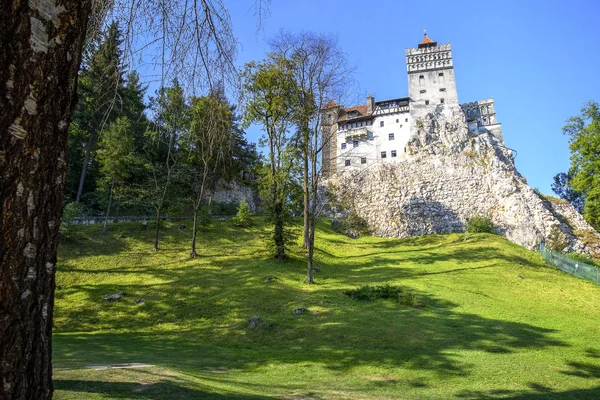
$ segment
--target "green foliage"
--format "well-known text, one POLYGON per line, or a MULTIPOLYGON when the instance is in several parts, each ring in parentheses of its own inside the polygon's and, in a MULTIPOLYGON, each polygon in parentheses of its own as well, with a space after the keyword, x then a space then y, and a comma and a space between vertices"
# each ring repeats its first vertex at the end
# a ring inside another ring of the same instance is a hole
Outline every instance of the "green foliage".
POLYGON ((104 181, 109 183, 113 181, 122 182, 125 178, 129 177, 131 172, 130 168, 132 164, 136 162, 134 154, 134 138, 131 134, 131 123, 129 119, 125 117, 120 117, 105 130, 100 141, 97 155, 100 166, 100 171, 103 177, 104 181))
POLYGON ((593 266, 598 267, 600 268, 600 260, 597 260, 586 254, 584 254, 573 252, 572 252, 564 254, 568 257, 574 260, 593 266))
POLYGON ((206 229, 209 228, 213 221, 210 208, 207 206, 203 205, 199 207, 197 220, 198 226, 202 228, 202 229, 206 229))
POLYGON ((562 253, 569 244, 569 240, 563 232, 562 233, 558 227, 554 227, 548 237, 548 241, 547 245, 551 250, 562 253))
POLYGON ((563 133, 569 136, 569 146, 571 153, 571 164, 569 175, 565 178, 569 187, 574 191, 582 195, 584 199, 583 214, 587 222, 597 229, 600 229, 600 113, 598 103, 591 101, 582 108, 580 115, 569 118, 563 129, 563 133))
POLYGON ((495 233, 494 227, 492 222, 490 218, 481 216, 474 216, 467 221, 467 225, 466 230, 470 233, 495 233))
POLYGON ((394 285, 388 283, 386 284, 373 286, 369 285, 365 285, 358 288, 344 291, 344 294, 355 300, 370 301, 381 299, 386 299, 398 301, 399 303, 413 307, 419 307, 423 305, 420 302, 417 294, 413 289, 405 287, 394 285))
POLYGON ((237 213, 232 219, 233 224, 239 227, 246 227, 250 226, 251 222, 250 212, 250 208, 245 198, 240 202, 237 213))
POLYGON ((263 172, 259 184, 259 189, 265 202, 265 209, 273 225, 273 246, 276 258, 280 261, 286 260, 286 220, 289 215, 290 191, 294 186, 294 172, 298 167, 298 149, 294 147, 287 135, 293 121, 294 112, 293 101, 296 88, 293 78, 289 60, 272 55, 266 60, 259 63, 253 62, 246 64, 243 76, 243 84, 244 92, 247 98, 247 104, 244 116, 244 127, 254 123, 261 125, 266 133, 265 143, 268 147, 268 164, 259 167, 263 172))
POLYGON ((76 204, 75 202, 69 202, 63 207, 63 211, 60 228, 61 233, 67 233, 69 229, 69 225, 75 221, 75 217, 82 216, 84 212, 84 206, 80 204, 76 204))

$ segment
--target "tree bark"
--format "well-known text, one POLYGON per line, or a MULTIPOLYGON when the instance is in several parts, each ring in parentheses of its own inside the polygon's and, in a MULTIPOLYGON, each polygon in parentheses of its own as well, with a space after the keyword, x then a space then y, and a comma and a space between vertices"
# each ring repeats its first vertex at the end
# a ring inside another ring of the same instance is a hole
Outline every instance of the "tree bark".
POLYGON ((203 175, 200 188, 199 189, 198 199, 194 202, 194 211, 193 234, 190 258, 194 258, 197 257, 196 247, 197 235, 197 222, 198 212, 200 207, 204 192, 208 170, 206 164, 204 167, 203 175))
POLYGON ((156 208, 156 222, 155 227, 154 242, 154 246, 153 248, 156 253, 159 249, 159 237, 160 217, 162 201, 156 208))
POLYGON ((304 224, 303 230, 304 234, 303 239, 303 247, 308 249, 309 233, 309 155, 309 127, 305 125, 303 135, 303 202, 304 224))
POLYGON ((82 47, 92 0, 15 0, 3 2, 0 18, 0 171, 0 399, 50 399, 52 395, 51 337, 57 251, 66 165, 67 132, 77 100, 76 94, 77 74, 81 59, 82 47))
POLYGON ((103 228, 103 233, 106 233, 107 229, 108 219, 109 218, 112 201, 115 181, 114 176, 113 178, 109 193, 109 200, 105 217, 103 228))
POLYGON ((95 142, 95 135, 90 133, 90 137, 86 145, 84 160, 81 171, 78 189, 76 196, 76 200, 75 203, 78 204, 80 203, 81 197, 83 190, 84 183, 87 172, 89 166, 91 154, 91 149, 95 142))

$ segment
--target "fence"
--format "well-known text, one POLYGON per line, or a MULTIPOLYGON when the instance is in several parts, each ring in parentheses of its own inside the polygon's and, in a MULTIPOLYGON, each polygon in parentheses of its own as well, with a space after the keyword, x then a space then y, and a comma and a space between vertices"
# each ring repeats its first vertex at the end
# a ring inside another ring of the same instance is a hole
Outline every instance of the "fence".
POLYGON ((594 266, 583 263, 567 257, 564 255, 547 248, 542 242, 539 249, 543 259, 547 261, 563 271, 577 277, 594 282, 600 285, 600 269, 594 266))
MULTIPOLYGON (((105 216, 76 216, 67 224, 74 225, 83 225, 104 224, 105 216)), ((147 220, 147 222, 152 222, 157 218, 154 216, 110 216, 108 219, 108 223, 128 222, 133 222, 147 220)), ((160 220, 169 220, 173 221, 186 220, 192 220, 194 217, 172 217, 162 216, 160 220)), ((210 215, 211 218, 221 220, 231 218, 231 216, 225 215, 210 215)))

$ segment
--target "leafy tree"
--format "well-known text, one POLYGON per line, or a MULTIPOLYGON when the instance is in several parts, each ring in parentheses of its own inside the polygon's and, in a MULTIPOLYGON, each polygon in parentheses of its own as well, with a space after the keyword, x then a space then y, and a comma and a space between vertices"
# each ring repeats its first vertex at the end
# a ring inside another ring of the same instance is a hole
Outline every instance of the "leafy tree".
POLYGON ((109 193, 108 203, 104 223, 103 232, 106 232, 108 219, 114 194, 119 187, 130 174, 130 166, 135 162, 134 157, 134 138, 131 132, 131 122, 125 117, 121 117, 114 122, 104 131, 99 145, 98 156, 102 178, 100 181, 102 187, 108 187, 109 193))
POLYGON ((571 165, 570 172, 572 176, 569 187, 580 193, 584 200, 583 214, 588 223, 600 230, 600 116, 598 103, 591 101, 582 108, 580 115, 569 118, 563 129, 563 133, 569 136, 569 146, 571 153, 571 165))
POLYGON ((573 178, 573 174, 570 170, 567 174, 562 172, 554 176, 551 188, 560 198, 568 201, 578 212, 582 213, 583 211, 584 199, 581 193, 575 190, 571 186, 571 182, 573 178))
POLYGON ((251 224, 250 212, 250 208, 246 199, 244 199, 240 202, 237 213, 232 219, 232 221, 236 226, 243 227, 247 227, 251 224))
POLYGON ((286 204, 291 171, 297 155, 290 144, 288 133, 292 124, 293 108, 292 96, 296 88, 291 72, 289 61, 281 57, 273 56, 259 63, 253 62, 246 64, 243 75, 244 83, 244 91, 247 98, 247 105, 244 117, 246 127, 253 123, 261 124, 266 136, 265 140, 269 151, 268 158, 269 162, 267 170, 260 181, 267 199, 265 207, 271 218, 274 226, 273 238, 277 260, 281 262, 286 259, 285 248, 286 237, 285 228, 286 204))
POLYGON ((231 109, 219 92, 214 92, 209 95, 193 99, 191 110, 191 126, 185 141, 189 154, 187 160, 190 172, 190 180, 194 194, 192 199, 194 214, 193 233, 190 257, 195 258, 197 255, 196 248, 198 221, 199 214, 207 185, 215 183, 218 170, 222 169, 226 161, 230 158, 234 145, 235 139, 232 133, 232 116, 231 109))
POLYGON ((333 133, 321 128, 321 111, 327 102, 334 99, 339 100, 348 90, 349 79, 354 69, 349 66, 347 55, 340 50, 337 39, 331 36, 309 32, 294 34, 283 32, 271 42, 271 46, 278 56, 289 61, 286 65, 295 84, 291 96, 294 112, 292 118, 297 130, 297 140, 302 160, 304 233, 303 244, 308 250, 307 283, 313 283, 314 240, 317 217, 323 206, 319 192, 321 173, 320 158, 333 133))
POLYGON ((184 92, 178 80, 174 80, 172 86, 160 89, 156 98, 154 100, 155 130, 147 131, 146 156, 147 164, 150 174, 147 187, 148 195, 152 200, 155 212, 155 221, 154 250, 159 251, 159 232, 162 213, 172 184, 181 170, 181 159, 182 155, 181 142, 184 135, 189 131, 190 117, 190 107, 185 98, 184 92))

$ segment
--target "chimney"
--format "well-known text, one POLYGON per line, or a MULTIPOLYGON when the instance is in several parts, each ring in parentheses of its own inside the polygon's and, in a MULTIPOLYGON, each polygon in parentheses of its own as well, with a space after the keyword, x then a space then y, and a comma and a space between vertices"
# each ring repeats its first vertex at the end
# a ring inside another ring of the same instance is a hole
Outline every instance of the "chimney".
POLYGON ((367 112, 370 114, 372 114, 374 110, 375 99, 374 98, 370 93, 367 97, 367 112))

